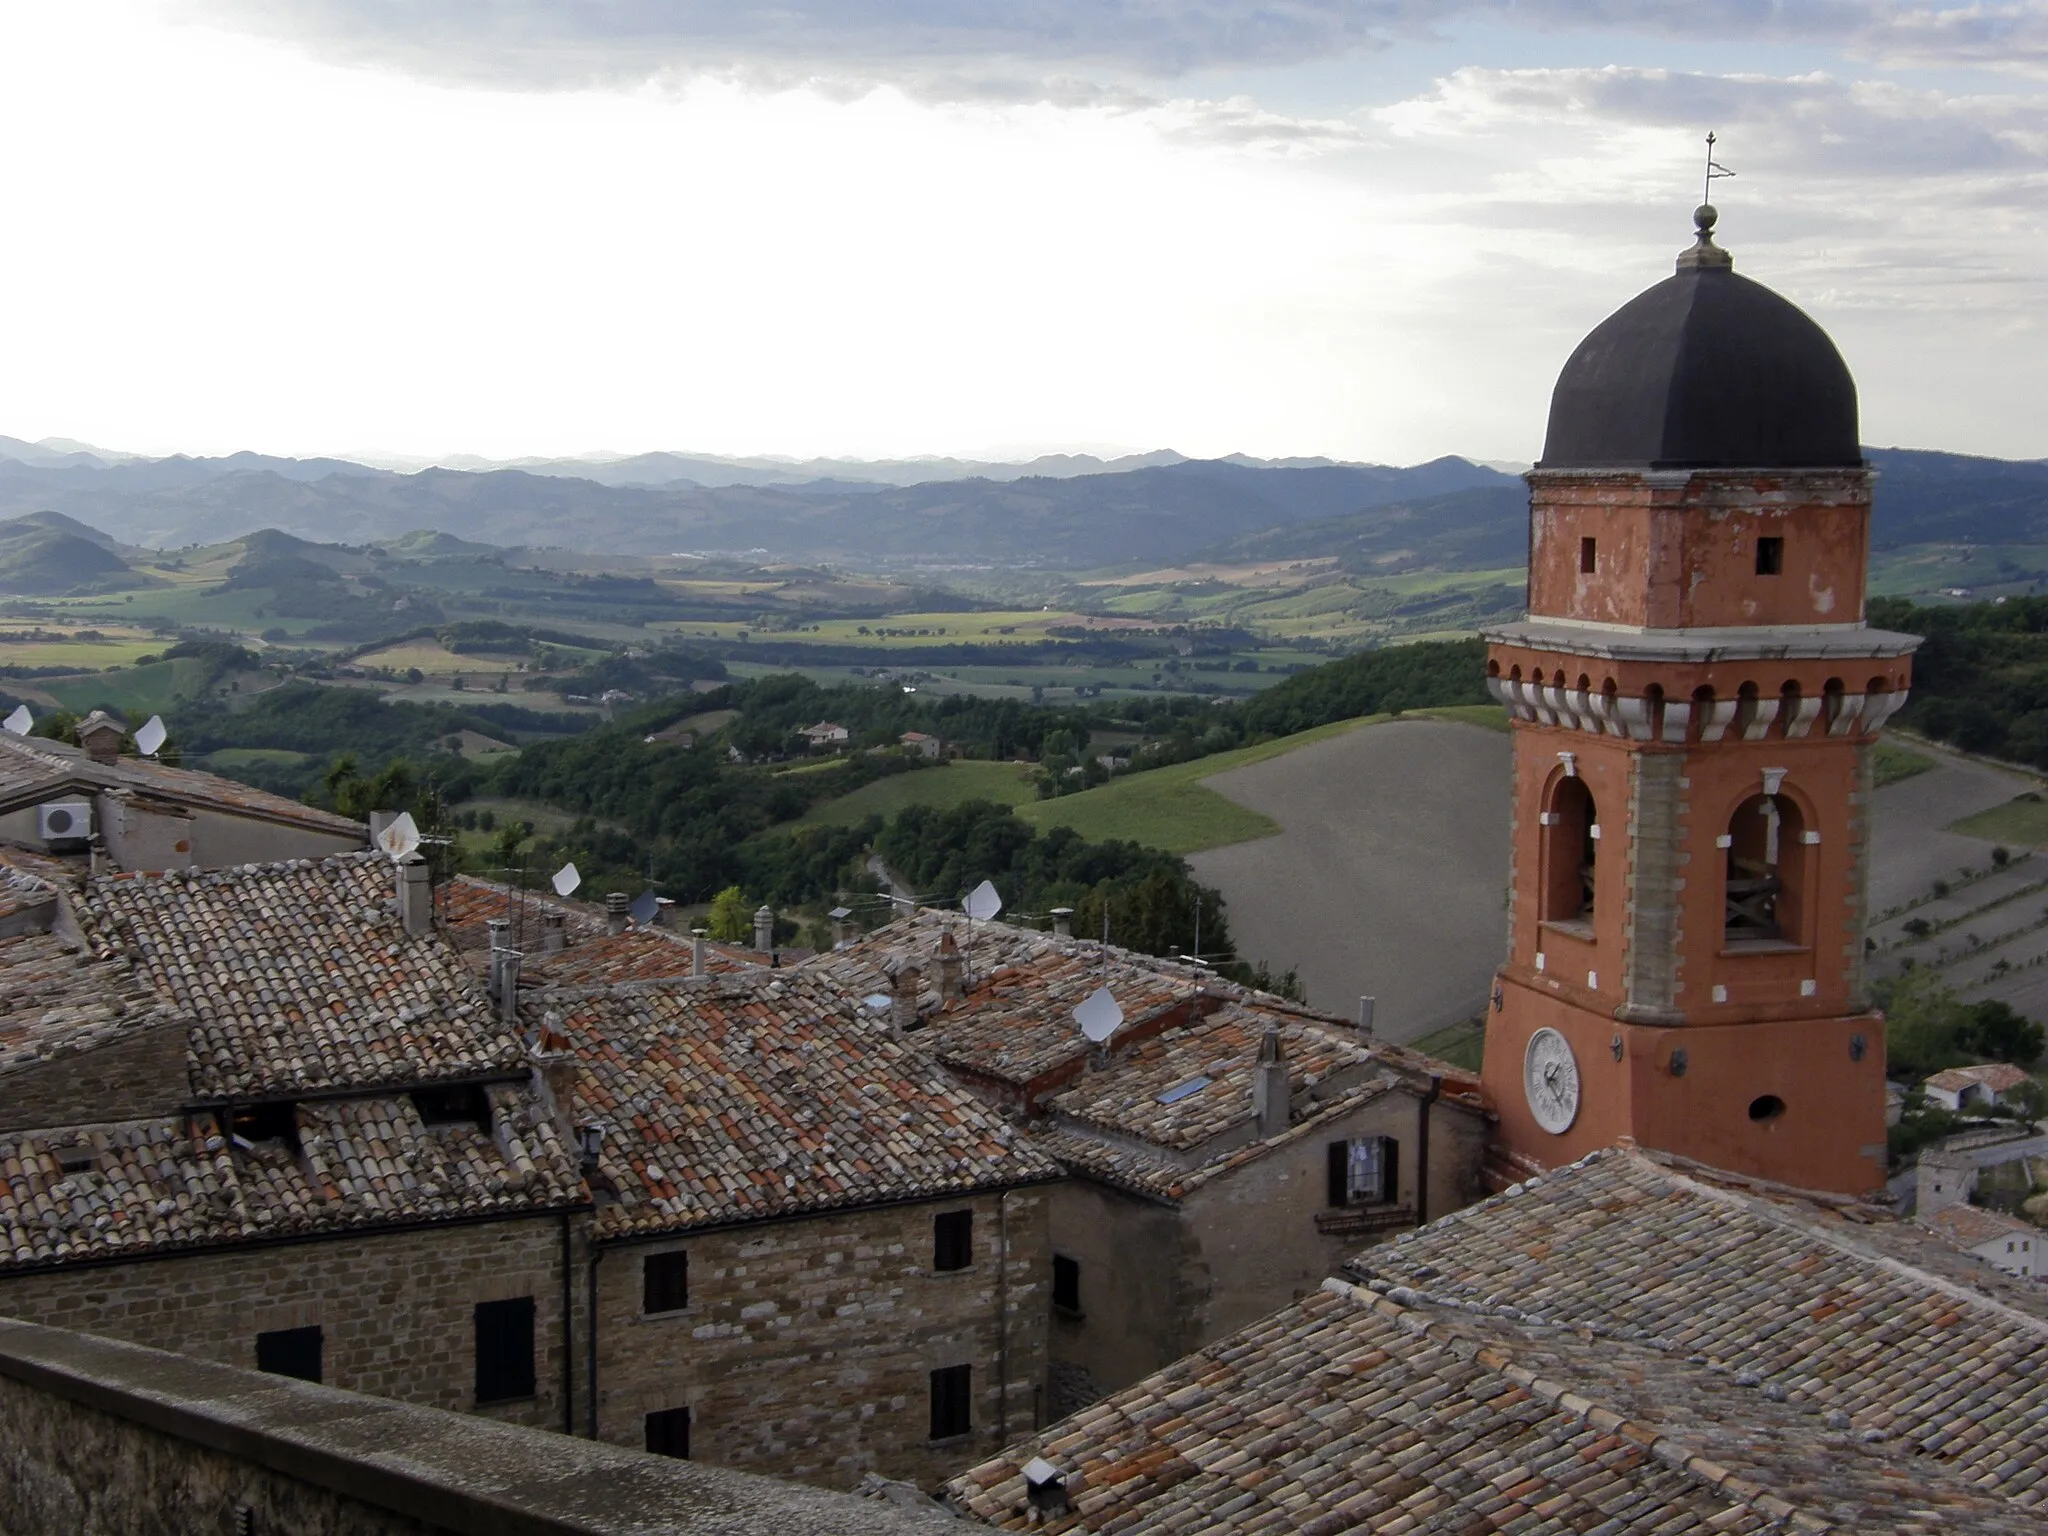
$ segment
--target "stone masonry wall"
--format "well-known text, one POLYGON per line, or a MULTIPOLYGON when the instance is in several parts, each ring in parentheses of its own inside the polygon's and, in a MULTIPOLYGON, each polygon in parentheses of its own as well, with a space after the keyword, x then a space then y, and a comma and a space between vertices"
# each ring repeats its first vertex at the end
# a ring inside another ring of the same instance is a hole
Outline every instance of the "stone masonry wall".
POLYGON ((186 1025, 172 1019, 140 1029, 128 1038, 29 1065, 7 1075, 0 1097, 0 1130, 64 1126, 178 1114, 189 1097, 186 1025))
POLYGON ((257 1332, 314 1325, 322 1327, 326 1385, 543 1428, 562 1427, 560 1218, 552 1216, 242 1248, 224 1253, 172 1257, 0 1277, 0 1315, 149 1346, 231 1366, 254 1368, 257 1332), (529 1295, 535 1300, 535 1397, 480 1406, 474 1403, 474 1306, 479 1302, 529 1295))
POLYGON ((599 1438, 642 1446, 646 1413, 688 1406, 692 1458, 847 1489, 869 1470, 930 1486, 1039 1425, 1042 1412, 1050 1274, 1045 1188, 847 1211, 660 1241, 607 1246, 598 1264, 599 1438), (972 1432, 940 1443, 930 1440, 930 1371, 960 1363, 972 1366, 972 1432), (648 1256, 680 1250, 688 1253, 689 1305, 682 1310, 643 1316, 643 1265, 648 1256), (934 1215, 959 1209, 973 1212, 974 1263, 962 1271, 934 1273, 934 1215), (1009 1258, 1001 1263, 1006 1203, 1009 1258))

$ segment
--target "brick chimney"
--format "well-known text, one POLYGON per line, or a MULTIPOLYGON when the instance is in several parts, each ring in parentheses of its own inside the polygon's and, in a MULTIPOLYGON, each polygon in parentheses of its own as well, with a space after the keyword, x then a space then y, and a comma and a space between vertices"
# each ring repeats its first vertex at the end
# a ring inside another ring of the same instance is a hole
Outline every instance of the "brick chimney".
POLYGON ((1054 936, 1065 937, 1072 937, 1072 920, 1074 909, 1067 907, 1057 907, 1052 910, 1054 936))
POLYGON ((630 920, 630 901, 625 893, 616 891, 605 894, 605 918, 607 934, 615 936, 624 932, 630 920))
POLYGON ((567 1037, 562 1016, 550 1010, 544 1017, 540 1030, 529 1050, 538 1094, 566 1146, 576 1146, 574 1094, 578 1076, 578 1061, 567 1037))
POLYGON ((79 742, 94 762, 111 763, 118 760, 128 729, 121 719, 103 710, 94 709, 75 727, 79 742))
POLYGON ((702 927, 691 929, 691 963, 690 976, 700 977, 706 974, 706 941, 708 930, 702 927))
POLYGON ((550 910, 541 913, 541 948, 544 953, 555 953, 567 948, 566 923, 566 913, 550 910))
POLYGON ((922 982, 922 972, 916 965, 906 964, 898 970, 892 979, 889 1018, 892 1032, 899 1035, 914 1028, 918 1020, 918 1003, 922 982))
POLYGON ((942 1002, 958 1001, 965 997, 964 961, 954 936, 949 932, 944 934, 939 945, 936 964, 938 981, 937 990, 942 1002))
POLYGON ((653 926, 666 929, 673 927, 673 910, 676 902, 671 898, 656 897, 656 911, 653 921, 653 926))
POLYGON ((429 867, 425 859, 415 852, 396 865, 398 911, 404 931, 411 937, 429 936, 433 930, 432 892, 429 867))
POLYGON ((1269 1027, 1263 1034, 1252 1087, 1253 1104, 1260 1139, 1268 1139, 1282 1134, 1288 1129, 1290 1118, 1290 1096, 1289 1075, 1279 1030, 1269 1027))
POLYGON ((765 904, 755 911, 753 919, 754 935, 754 948, 761 952, 771 952, 774 947, 775 912, 765 904))

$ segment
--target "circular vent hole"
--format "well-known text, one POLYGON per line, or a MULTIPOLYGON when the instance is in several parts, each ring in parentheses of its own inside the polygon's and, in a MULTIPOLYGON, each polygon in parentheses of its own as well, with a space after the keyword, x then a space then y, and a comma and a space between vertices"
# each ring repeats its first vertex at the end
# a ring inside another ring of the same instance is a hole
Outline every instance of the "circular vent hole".
POLYGON ((1766 1094, 1752 1100, 1748 1108, 1749 1118, 1755 1122, 1766 1122, 1775 1120, 1784 1114, 1785 1105, 1782 1099, 1775 1095, 1766 1094))

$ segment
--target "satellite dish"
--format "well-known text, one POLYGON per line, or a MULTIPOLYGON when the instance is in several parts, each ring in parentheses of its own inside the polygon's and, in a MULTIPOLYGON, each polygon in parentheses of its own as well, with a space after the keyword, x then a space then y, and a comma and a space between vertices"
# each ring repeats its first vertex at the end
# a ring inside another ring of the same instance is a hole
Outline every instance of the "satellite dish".
POLYGON ((402 861, 411 855, 421 844, 421 836, 409 812, 399 812, 376 836, 377 847, 395 861, 402 861))
POLYGON ((154 757, 168 739, 168 732, 160 716, 154 714, 135 734, 136 745, 143 756, 154 757))
POLYGON ((558 896, 567 898, 580 886, 582 878, 573 861, 566 864, 553 875, 551 884, 558 896))
POLYGON ((977 922, 991 920, 999 914, 1003 907, 1001 899, 992 883, 984 879, 962 902, 964 913, 977 922))
POLYGON ((26 736, 33 727, 34 719, 26 704, 17 706, 0 724, 7 732, 19 736, 26 736))
POLYGON ((651 888, 642 893, 632 904, 629 910, 634 920, 643 926, 652 925, 659 911, 659 899, 651 888))
POLYGON ((1107 1040, 1123 1023, 1125 1016, 1106 985, 1088 996, 1074 1011, 1073 1015, 1087 1039, 1093 1043, 1099 1044, 1107 1040))

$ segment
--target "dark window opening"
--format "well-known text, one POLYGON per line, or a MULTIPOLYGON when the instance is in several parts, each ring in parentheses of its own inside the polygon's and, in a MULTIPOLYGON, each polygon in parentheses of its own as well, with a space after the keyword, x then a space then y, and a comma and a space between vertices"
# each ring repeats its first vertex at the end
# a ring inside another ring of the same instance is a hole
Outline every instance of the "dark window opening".
POLYGON ((1056 1309, 1077 1314, 1081 1312, 1080 1287, 1080 1263, 1073 1258, 1055 1254, 1053 1261, 1053 1278, 1052 1301, 1056 1309))
POLYGON ((938 1214, 934 1219, 934 1249, 933 1268, 937 1271, 958 1271, 970 1267, 973 1262, 972 1212, 963 1210, 938 1214))
POLYGON ((92 1170, 96 1165, 96 1153, 90 1145, 75 1145, 55 1150, 54 1155, 61 1173, 65 1175, 74 1175, 92 1170))
POLYGON ((1766 1094, 1752 1100, 1748 1108, 1749 1118, 1755 1122, 1765 1122, 1775 1120, 1783 1114, 1785 1109, 1784 1102, 1778 1096, 1766 1094))
POLYGON ((1390 1137, 1366 1137, 1333 1142, 1328 1145, 1328 1205, 1339 1208, 1394 1202, 1398 1193, 1398 1143, 1390 1137))
POLYGON ((431 1126, 438 1125, 471 1124, 481 1132, 490 1132, 492 1119, 488 1098, 481 1084, 463 1084, 451 1086, 416 1090, 410 1096, 424 1124, 431 1126))
POLYGON ((1760 537, 1757 541, 1755 570, 1757 575, 1774 576, 1781 574, 1783 566, 1784 541, 1782 537, 1760 537))
POLYGON ((1594 917, 1597 850, 1597 813, 1593 798, 1581 777, 1565 777, 1556 784, 1547 816, 1545 866, 1541 920, 1590 925, 1594 917))
POLYGON ((259 1371, 318 1383, 323 1379, 323 1330, 317 1325, 257 1333, 256 1339, 256 1363, 259 1371))
POLYGON ((295 1102, 274 1102, 237 1107, 231 1116, 231 1135, 247 1147, 253 1148, 255 1144, 270 1141, 280 1142, 292 1154, 297 1155, 301 1149, 295 1102))
POLYGON ((1597 543, 1594 537, 1582 537, 1580 541, 1579 560, 1579 569, 1582 574, 1594 574, 1596 570, 1597 554, 1597 543))
POLYGON ((651 1314, 682 1310, 689 1305, 688 1278, 688 1255, 686 1251, 647 1255, 643 1260, 643 1312, 651 1314))
POLYGON ((645 1448, 649 1453, 681 1459, 690 1458, 691 1409, 684 1406, 647 1413, 644 1419, 645 1448))
POLYGON ((525 1398, 535 1394, 534 1332, 534 1302, 531 1296, 476 1304, 474 1312, 475 1348, 475 1400, 480 1403, 525 1398))
POLYGON ((930 1374, 930 1439, 939 1440, 967 1434, 971 1431, 971 1365, 962 1364, 933 1370, 930 1374))

